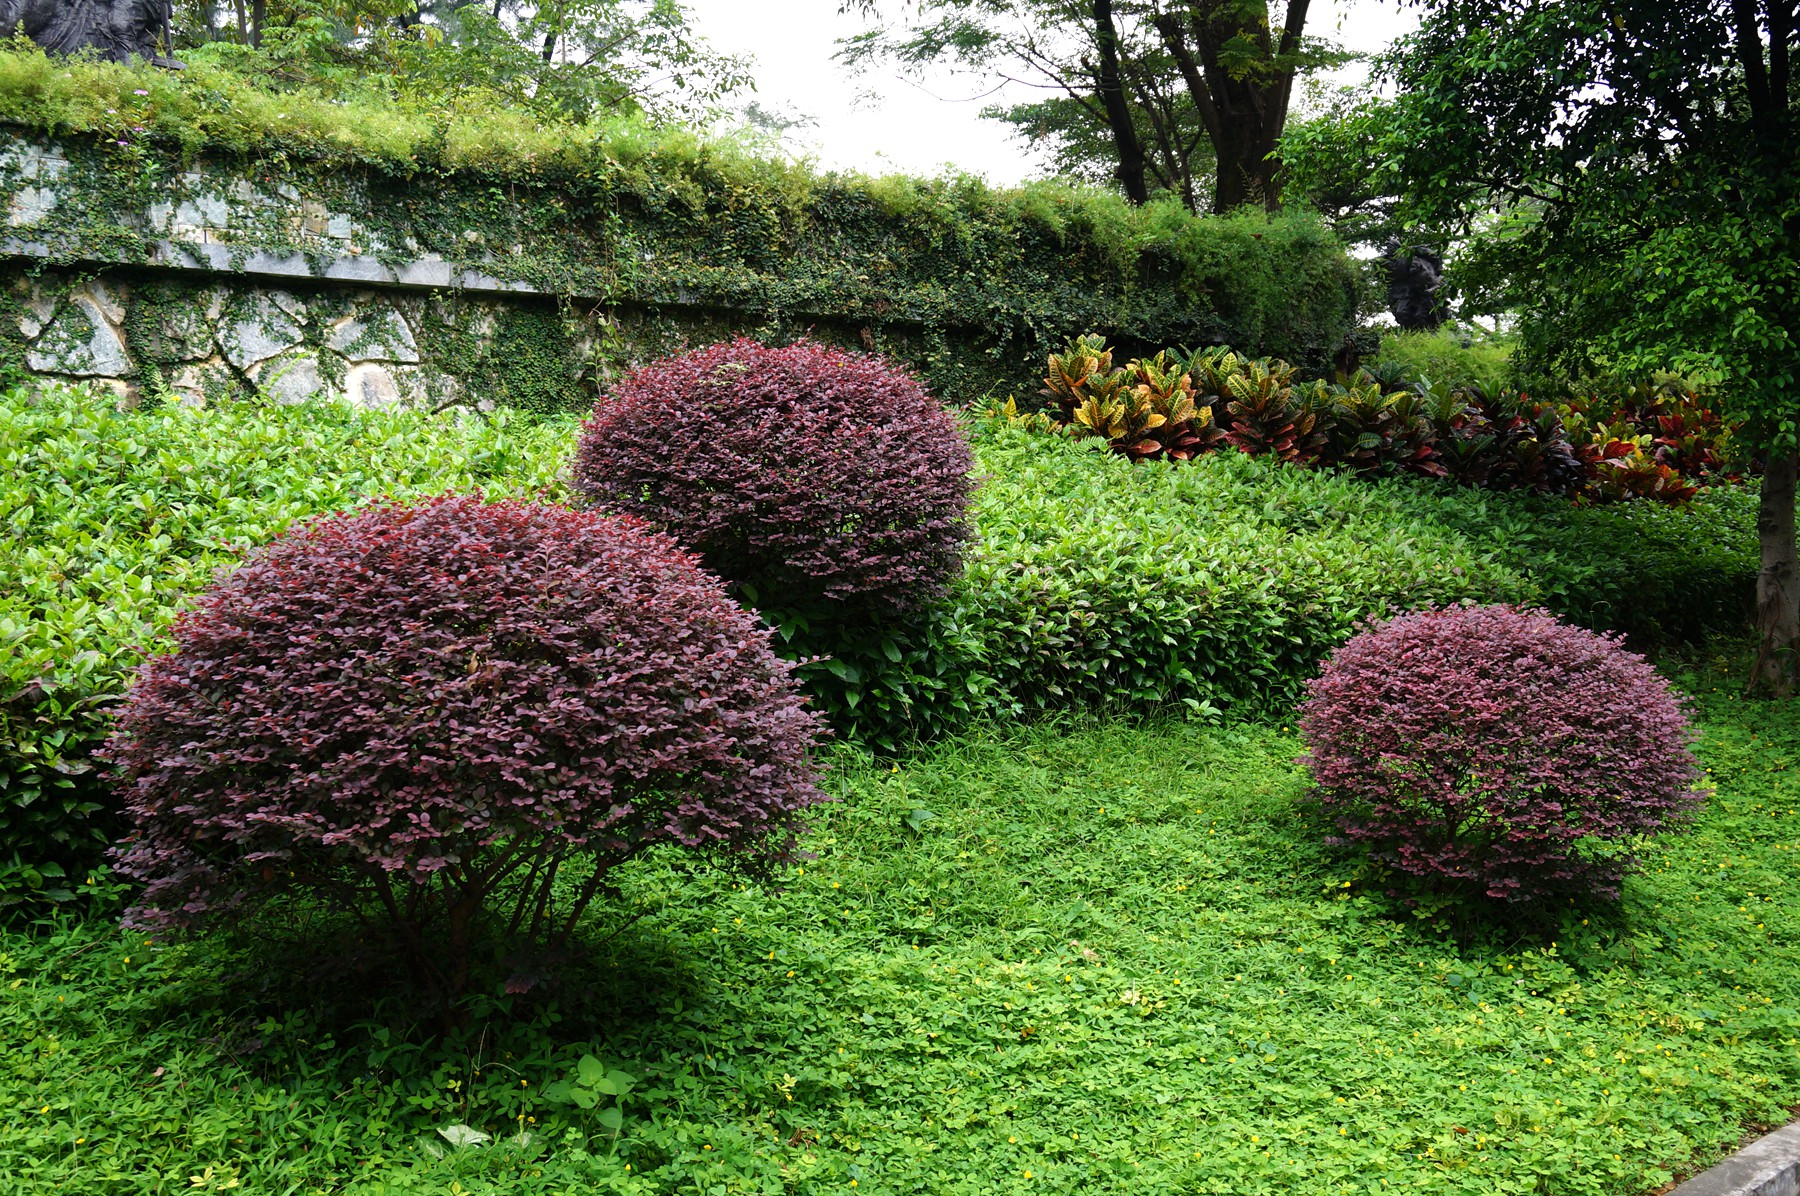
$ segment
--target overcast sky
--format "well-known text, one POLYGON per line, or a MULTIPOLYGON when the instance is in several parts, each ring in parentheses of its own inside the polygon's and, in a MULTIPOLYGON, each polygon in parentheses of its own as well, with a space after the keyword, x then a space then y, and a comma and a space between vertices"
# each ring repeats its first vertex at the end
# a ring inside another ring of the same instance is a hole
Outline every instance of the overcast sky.
MULTIPOLYGON (((1040 171, 1029 150, 1011 137, 1008 126, 978 117, 985 105, 1014 98, 1010 92, 993 95, 975 79, 942 73, 916 82, 901 78, 892 69, 876 68, 856 78, 833 59, 838 41, 865 28, 862 18, 838 15, 839 0, 686 0, 695 28, 719 50, 753 57, 758 101, 765 109, 812 118, 817 123, 792 136, 826 169, 848 169, 871 173, 937 174, 948 166, 1008 185, 1040 171)), ((1354 50, 1379 50, 1416 20, 1394 0, 1328 0, 1314 4, 1308 32, 1331 38, 1354 50)), ((1020 90, 1017 100, 1029 99, 1034 93, 1020 90)))

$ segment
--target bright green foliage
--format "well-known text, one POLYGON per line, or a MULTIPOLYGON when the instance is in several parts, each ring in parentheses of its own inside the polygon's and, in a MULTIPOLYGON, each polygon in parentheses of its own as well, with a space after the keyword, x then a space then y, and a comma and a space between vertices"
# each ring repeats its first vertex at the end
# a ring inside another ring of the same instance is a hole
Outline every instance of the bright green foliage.
POLYGON ((503 412, 487 419, 369 411, 328 403, 295 408, 224 407, 209 411, 118 412, 93 395, 55 388, 36 394, 14 389, 0 400, 0 603, 0 903, 34 892, 65 900, 116 827, 109 816, 94 817, 105 795, 89 755, 108 728, 108 709, 143 652, 167 646, 163 636, 180 600, 200 589, 244 548, 264 543, 297 518, 350 506, 373 495, 406 496, 485 486, 493 494, 559 493, 561 458, 573 421, 532 422, 503 412))
POLYGON ((0 1175, 19 1196, 193 1191, 407 1193, 531 1196, 571 1193, 1108 1193, 1636 1196, 1735 1147, 1745 1125, 1779 1122, 1800 1095, 1800 905, 1792 899, 1800 830, 1800 710, 1732 701, 1743 662, 1677 675, 1701 699, 1701 757, 1718 789, 1692 832, 1658 843, 1616 907, 1568 905, 1544 924, 1470 931, 1402 907, 1353 858, 1322 846, 1294 736, 1272 726, 1058 725, 948 743, 897 768, 844 755, 810 860, 778 889, 747 888, 649 856, 625 870, 621 896, 565 986, 544 1004, 471 1005, 469 1024, 440 1041, 392 1007, 369 1018, 342 986, 293 978, 310 957, 304 927, 269 927, 263 945, 127 940, 95 923, 0 936, 0 1175))
POLYGON ((1378 354, 1366 363, 1379 375, 1390 369, 1407 380, 1424 380, 1436 386, 1451 388, 1478 386, 1490 393, 1497 393, 1514 382, 1511 360, 1513 346, 1504 339, 1476 338, 1448 329, 1433 331, 1390 331, 1382 336, 1378 354))
POLYGON ((1540 603, 1596 628, 1626 630, 1647 643, 1742 627, 1754 572, 1754 496, 1734 487, 1713 488, 1684 509, 1576 508, 1563 499, 1460 491, 1420 480, 1365 481, 1343 474, 1305 471, 1231 451, 1180 463, 1132 464, 1127 458, 997 421, 985 425, 975 447, 984 482, 975 499, 974 521, 981 537, 962 578, 925 624, 887 625, 878 636, 838 634, 833 628, 788 627, 791 651, 832 657, 808 668, 811 687, 846 730, 890 748, 976 718, 1012 717, 1044 710, 1182 707, 1202 714, 1245 704, 1267 710, 1284 704, 1320 658, 1371 614, 1461 599, 1540 603))
POLYGON ((750 84, 747 61, 712 50, 692 29, 683 5, 669 0, 494 0, 493 5, 444 0, 269 0, 236 8, 237 23, 222 21, 215 0, 176 0, 173 17, 174 50, 190 66, 221 63, 247 77, 263 76, 289 88, 303 82, 341 97, 422 107, 473 103, 528 112, 553 121, 599 113, 644 111, 703 123, 717 114, 717 104, 750 84))

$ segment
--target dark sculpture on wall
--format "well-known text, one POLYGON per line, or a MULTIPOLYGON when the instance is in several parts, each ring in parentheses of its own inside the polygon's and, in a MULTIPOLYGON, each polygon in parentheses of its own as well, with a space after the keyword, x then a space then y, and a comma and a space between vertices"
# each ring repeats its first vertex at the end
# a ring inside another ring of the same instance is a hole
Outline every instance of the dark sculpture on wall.
POLYGON ((101 58, 122 63, 137 57, 159 66, 179 69, 183 64, 164 55, 170 44, 171 0, 0 0, 0 28, 9 37, 21 31, 32 41, 49 52, 69 55, 91 50, 101 58))
POLYGON ((1445 304, 1438 294, 1443 284, 1442 256, 1428 246, 1418 245, 1404 247, 1391 241, 1382 259, 1387 268, 1389 309, 1400 328, 1408 330, 1434 330, 1444 323, 1448 316, 1445 304))

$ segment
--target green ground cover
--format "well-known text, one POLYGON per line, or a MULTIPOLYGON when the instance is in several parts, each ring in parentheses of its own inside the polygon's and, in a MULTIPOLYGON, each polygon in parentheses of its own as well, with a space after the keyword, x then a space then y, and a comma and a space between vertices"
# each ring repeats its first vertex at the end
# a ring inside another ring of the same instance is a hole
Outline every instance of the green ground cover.
POLYGON ((1734 698, 1742 661, 1698 658, 1671 670, 1698 698, 1715 796, 1693 832, 1658 843, 1619 906, 1565 907, 1541 925, 1472 926, 1407 912, 1354 860, 1323 846, 1292 759, 1300 745, 1280 724, 1054 723, 951 740, 897 765, 842 752, 830 786, 843 799, 818 821, 809 862, 780 889, 742 888, 663 856, 637 862, 566 980, 550 993, 474 1010, 465 1029, 435 1042, 387 1004, 311 969, 329 926, 270 925, 252 942, 147 943, 95 920, 8 931, 0 941, 0 1187, 17 1192, 776 1192, 1643 1193, 1736 1142, 1745 1125, 1776 1122, 1800 1096, 1800 910, 1791 893, 1800 843, 1800 710, 1734 698), (634 1080, 622 1100, 555 1104, 556 1080, 583 1080, 583 1055, 634 1080), (460 1125, 494 1135, 494 1143, 456 1147, 438 1131, 460 1125))

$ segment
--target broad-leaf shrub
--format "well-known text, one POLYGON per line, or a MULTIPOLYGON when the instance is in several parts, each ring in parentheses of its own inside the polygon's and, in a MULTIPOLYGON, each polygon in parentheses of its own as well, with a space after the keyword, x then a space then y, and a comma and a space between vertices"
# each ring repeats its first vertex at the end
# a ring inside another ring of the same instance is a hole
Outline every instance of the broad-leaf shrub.
POLYGON ((708 568, 745 588, 753 601, 785 610, 827 604, 864 611, 914 611, 936 597, 960 566, 963 546, 971 536, 965 515, 973 486, 970 450, 953 418, 907 372, 876 356, 855 355, 804 341, 781 349, 741 338, 647 365, 609 389, 584 427, 573 467, 573 484, 598 505, 643 517, 698 553, 708 568))
POLYGON ((111 788, 90 756, 110 729, 110 711, 145 651, 163 647, 177 602, 297 519, 354 505, 372 494, 404 497, 480 486, 492 494, 556 493, 572 419, 527 419, 503 410, 485 417, 357 408, 332 401, 285 407, 226 405, 207 410, 120 411, 110 397, 56 386, 0 392, 0 649, 0 907, 24 900, 65 900, 106 888, 85 882, 118 830, 111 788))
POLYGON ((1394 870, 1440 884, 1469 886, 1489 897, 1513 901, 1584 891, 1616 898, 1621 877, 1633 864, 1631 841, 1685 821, 1702 799, 1684 705, 1646 661, 1607 636, 1561 622, 1546 612, 1493 604, 1408 613, 1354 637, 1332 654, 1308 688, 1300 719, 1319 800, 1342 836, 1394 870))
POLYGON ((1116 367, 1102 337, 1091 334, 1070 340, 1061 354, 1050 354, 1043 413, 1020 414, 1012 401, 994 412, 1031 429, 1107 439, 1112 450, 1139 462, 1152 459, 1189 460, 1224 446, 1301 465, 1344 469, 1366 477, 1411 473, 1491 490, 1526 490, 1603 502, 1648 498, 1675 505, 1690 501, 1703 483, 1735 480, 1728 470, 1730 430, 1697 394, 1676 382, 1630 388, 1625 393, 1587 392, 1552 406, 1519 392, 1488 391, 1470 380, 1451 385, 1422 376, 1406 378, 1394 362, 1381 363, 1335 380, 1296 381, 1297 369, 1279 360, 1249 359, 1220 347, 1189 354, 1166 351, 1116 367))
POLYGON ((946 598, 916 625, 881 622, 825 639, 816 624, 787 645, 795 655, 831 657, 803 667, 807 682, 845 730, 893 747, 976 718, 1008 718, 1061 709, 1273 710, 1287 707, 1317 662, 1370 615, 1464 599, 1528 601, 1539 593, 1531 575, 1493 559, 1489 545, 1444 526, 1431 499, 1399 485, 1369 485, 1345 476, 1298 470, 1233 451, 1182 464, 1141 463, 1073 441, 991 424, 977 442, 979 467, 987 480, 975 499, 980 539, 946 598))
POLYGON ((818 726, 765 632, 674 542, 632 520, 541 504, 454 496, 321 518, 290 531, 210 590, 174 627, 175 650, 144 665, 121 712, 109 754, 120 765, 133 832, 117 854, 119 871, 146 884, 131 918, 140 925, 191 925, 297 886, 325 892, 390 927, 435 988, 460 991, 485 914, 541 946, 563 941, 613 866, 656 843, 679 843, 758 874, 789 856, 800 811, 820 800, 810 756, 818 726))

